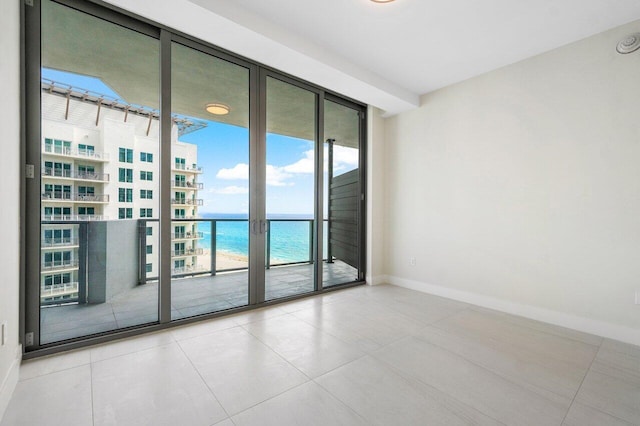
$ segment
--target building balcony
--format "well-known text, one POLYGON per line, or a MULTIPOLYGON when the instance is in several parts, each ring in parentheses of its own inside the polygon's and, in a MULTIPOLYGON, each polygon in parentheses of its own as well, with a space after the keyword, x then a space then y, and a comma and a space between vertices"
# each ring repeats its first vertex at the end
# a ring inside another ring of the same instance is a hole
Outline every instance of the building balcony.
POLYGON ((170 202, 174 205, 179 205, 198 206, 202 206, 203 204, 203 199, 183 198, 173 198, 170 202))
POLYGON ((75 194, 68 192, 51 191, 47 191, 42 194, 42 201, 63 201, 68 202, 91 203, 109 203, 109 195, 103 194, 81 194, 77 193, 75 194))
POLYGON ((171 239, 174 240, 182 240, 197 239, 201 239, 205 238, 203 232, 185 232, 183 233, 172 233, 171 235, 171 239))
POLYGON ((42 215, 41 218, 42 221, 101 221, 108 220, 110 217, 103 215, 78 215, 74 214, 66 215, 57 215, 42 215))
POLYGON ((202 190, 203 188, 203 183, 195 182, 189 182, 173 181, 173 187, 176 188, 184 188, 194 190, 202 190))
POLYGON ((186 248, 188 249, 178 250, 172 250, 171 252, 171 256, 173 257, 194 256, 203 255, 204 253, 204 249, 202 248, 186 248))
POLYGON ((207 269, 201 266, 197 265, 187 265, 187 266, 176 268, 172 268, 171 273, 172 275, 176 275, 189 274, 201 272, 207 272, 207 269))
POLYGON ((69 283, 48 285, 44 285, 41 287, 40 294, 41 299, 63 296, 68 295, 77 295, 79 286, 78 282, 73 282, 69 283))
POLYGON ((191 165, 177 164, 173 163, 173 170, 177 171, 193 173, 203 173, 203 169, 202 167, 195 164, 191 165))
POLYGON ((63 179, 78 180, 85 181, 109 182, 109 174, 104 173, 92 172, 84 172, 80 171, 68 170, 45 167, 42 171, 42 176, 46 178, 47 177, 63 179))
POLYGON ((44 145, 43 150, 43 154, 54 156, 60 156, 80 159, 98 162, 105 162, 109 161, 109 154, 104 152, 99 152, 92 150, 74 150, 67 148, 44 145))
POLYGON ((48 273, 52 271, 71 270, 78 269, 79 264, 79 260, 60 260, 57 261, 42 262, 41 273, 48 273))
POLYGON ((68 238, 43 238, 41 242, 41 249, 54 248, 75 247, 79 247, 79 238, 66 237, 68 238))
POLYGON ((198 218, 194 215, 176 215, 174 214, 172 218, 172 219, 181 220, 192 220, 198 218))

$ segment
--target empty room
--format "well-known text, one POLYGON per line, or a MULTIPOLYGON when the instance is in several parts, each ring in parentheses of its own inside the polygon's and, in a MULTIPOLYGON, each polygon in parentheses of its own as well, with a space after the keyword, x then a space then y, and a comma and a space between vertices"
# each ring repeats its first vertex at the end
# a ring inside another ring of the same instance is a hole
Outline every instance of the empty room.
POLYGON ((0 286, 0 426, 29 425, 237 425, 640 425, 640 3, 636 0, 503 1, 439 0, 152 0, 2 0, 0 49, 2 170, 2 282, 0 286))

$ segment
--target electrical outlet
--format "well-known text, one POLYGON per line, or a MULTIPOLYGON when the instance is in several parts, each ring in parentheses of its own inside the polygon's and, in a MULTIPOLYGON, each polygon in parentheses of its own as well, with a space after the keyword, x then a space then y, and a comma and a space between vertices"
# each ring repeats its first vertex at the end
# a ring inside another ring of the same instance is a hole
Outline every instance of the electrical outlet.
POLYGON ((416 258, 414 257, 410 257, 410 258, 409 262, 411 266, 416 266, 416 258))
POLYGON ((8 334, 8 329, 7 322, 3 322, 0 326, 0 346, 5 346, 8 340, 8 337, 7 332, 8 334))
POLYGON ((33 346, 34 344, 34 333, 32 332, 28 332, 30 333, 26 333, 25 338, 25 346, 33 346))

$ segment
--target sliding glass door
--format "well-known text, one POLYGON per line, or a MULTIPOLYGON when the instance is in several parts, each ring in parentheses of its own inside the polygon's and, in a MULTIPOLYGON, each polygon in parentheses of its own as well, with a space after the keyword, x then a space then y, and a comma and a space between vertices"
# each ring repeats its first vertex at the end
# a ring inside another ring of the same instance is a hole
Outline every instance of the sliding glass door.
POLYGON ((171 94, 172 116, 171 155, 171 319, 178 319, 249 305, 249 113, 250 102, 249 95, 250 69, 178 43, 171 44, 171 94))
POLYGON ((364 107, 315 87, 192 39, 89 2, 66 0, 36 0, 26 10, 26 163, 33 166, 34 175, 25 185, 26 254, 24 343, 28 352, 70 343, 105 340, 151 326, 157 329, 171 323, 296 297, 363 280, 363 139, 364 107))
POLYGON ((41 133, 39 162, 40 198, 40 256, 38 285, 32 288, 39 306, 40 345, 158 321, 158 282, 140 280, 146 269, 151 275, 158 267, 159 168, 158 164, 159 138, 159 80, 160 44, 158 39, 49 1, 42 1, 40 120, 41 133), (143 264, 139 261, 141 251, 145 257, 143 264))

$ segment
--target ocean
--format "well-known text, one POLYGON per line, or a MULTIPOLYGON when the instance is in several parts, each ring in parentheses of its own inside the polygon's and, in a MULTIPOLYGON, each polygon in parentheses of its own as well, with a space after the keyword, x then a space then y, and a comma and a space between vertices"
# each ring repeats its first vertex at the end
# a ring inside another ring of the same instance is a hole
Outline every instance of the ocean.
MULTIPOLYGON (((308 261, 310 257, 310 217, 301 215, 275 215, 269 217, 271 226, 270 233, 270 254, 271 264, 308 261)), ((241 256, 248 256, 248 246, 249 226, 246 216, 235 214, 203 214, 202 219, 216 219, 216 246, 218 251, 241 256), (233 221, 229 219, 243 219, 240 221, 233 221)), ((211 249, 211 222, 198 222, 198 230, 204 234, 204 239, 199 240, 199 247, 211 249)))

